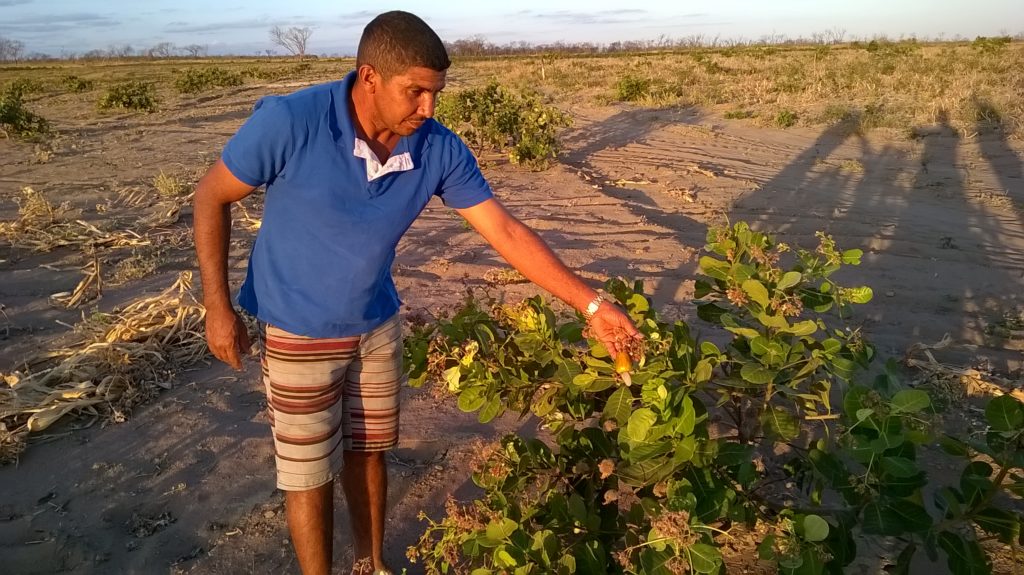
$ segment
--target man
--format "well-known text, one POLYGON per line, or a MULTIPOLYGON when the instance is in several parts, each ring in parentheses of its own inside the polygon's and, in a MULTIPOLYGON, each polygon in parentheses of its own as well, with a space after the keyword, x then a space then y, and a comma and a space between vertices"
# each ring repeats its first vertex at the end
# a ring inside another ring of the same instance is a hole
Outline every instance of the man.
POLYGON ((240 356, 250 345, 244 325, 232 307, 227 280, 227 249, 230 230, 230 204, 267 185, 263 223, 252 251, 238 303, 261 320, 263 373, 275 445, 279 488, 286 490, 286 515, 293 544, 304 575, 329 573, 332 558, 333 478, 339 471, 351 513, 356 557, 376 573, 388 573, 382 555, 387 485, 384 452, 397 443, 399 382, 401 378, 401 328, 397 318, 399 302, 390 271, 398 241, 434 194, 468 221, 514 268, 588 317, 591 331, 615 354, 627 338, 641 337, 627 316, 571 273, 536 234, 508 213, 493 195, 470 152, 458 137, 432 119, 438 93, 444 88, 449 60, 441 40, 423 20, 406 12, 387 12, 368 23, 359 44, 355 70, 341 81, 315 86, 287 96, 262 98, 250 119, 227 144, 221 158, 199 182, 195 195, 194 228, 203 286, 208 344, 215 356, 240 370, 240 356))

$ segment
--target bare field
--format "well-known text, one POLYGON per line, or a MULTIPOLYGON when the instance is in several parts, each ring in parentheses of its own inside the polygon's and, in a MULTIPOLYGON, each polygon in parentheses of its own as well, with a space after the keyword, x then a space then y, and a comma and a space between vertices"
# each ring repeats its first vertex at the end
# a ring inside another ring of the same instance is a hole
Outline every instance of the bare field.
MULTIPOLYGON (((450 91, 481 84, 496 76, 505 84, 536 89, 573 118, 558 163, 542 173, 517 168, 496 155, 483 157, 485 172, 501 200, 595 285, 612 275, 640 278, 668 317, 695 319, 690 299, 698 254, 709 226, 744 219, 792 244, 812 245, 815 230, 827 230, 842 247, 864 249, 864 263, 843 282, 871 285, 877 297, 855 318, 884 356, 901 358, 915 342, 935 343, 948 333, 955 344, 937 353, 939 360, 992 372, 1019 383, 1024 365, 1024 145, 1021 141, 1024 47, 1018 42, 993 55, 965 46, 926 46, 880 54, 863 48, 703 50, 673 54, 468 60, 457 62, 449 74, 450 91), (792 127, 780 129, 780 114, 792 112, 792 127)), ((352 60, 298 62, 211 59, 2 67, 0 82, 35 81, 23 98, 26 107, 50 121, 50 135, 0 141, 0 221, 6 225, 0 254, 0 373, 24 370, 26 358, 77 343, 83 321, 101 322, 119 306, 160 293, 195 264, 190 238, 189 189, 261 97, 342 76, 352 60), (129 80, 154 83, 158 103, 153 113, 96 109, 109 84, 129 80), (217 67, 238 75, 241 83, 183 94, 175 85, 183 69, 217 67), (64 305, 91 271, 102 278, 101 299, 89 283, 77 308, 64 305), (38 192, 52 209, 36 203, 34 227, 26 226, 26 187, 38 192), (67 89, 68 74, 94 83, 80 91, 67 89)), ((273 458, 257 361, 250 357, 243 373, 202 363, 167 374, 166 390, 125 406, 117 418, 102 410, 31 436, 18 462, 0 467, 0 551, 10 573, 298 573, 284 528, 283 497, 274 488, 273 458)), ((420 572, 403 557, 422 530, 417 513, 440 514, 446 495, 467 498, 475 492, 466 472, 476 444, 533 424, 508 418, 487 426, 423 391, 403 390, 402 441, 391 461, 391 501, 387 556, 394 566, 420 572)), ((530 284, 485 281, 505 265, 453 212, 432 203, 401 244, 394 274, 408 313, 435 314, 460 302, 468 287, 513 300, 536 292, 530 284)), ((263 203, 258 193, 235 210, 230 281, 239 285, 263 203)), ((747 547, 730 560, 736 572, 766 572, 747 547)), ((349 531, 339 514, 337 569, 350 564, 349 531)), ((877 573, 887 558, 883 548, 866 552, 856 572, 877 573)), ((997 557, 996 572, 1009 574, 1018 569, 1007 555, 997 557)))

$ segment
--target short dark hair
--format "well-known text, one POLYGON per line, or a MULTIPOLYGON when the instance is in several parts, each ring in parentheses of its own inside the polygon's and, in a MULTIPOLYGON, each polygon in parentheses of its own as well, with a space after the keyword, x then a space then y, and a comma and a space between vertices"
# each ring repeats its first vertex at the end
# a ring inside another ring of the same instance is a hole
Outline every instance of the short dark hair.
POLYGON ((390 11, 377 16, 365 27, 358 46, 356 66, 371 65, 386 79, 402 73, 410 67, 423 67, 438 71, 445 71, 450 67, 451 63, 444 45, 436 33, 419 16, 403 11, 390 11))

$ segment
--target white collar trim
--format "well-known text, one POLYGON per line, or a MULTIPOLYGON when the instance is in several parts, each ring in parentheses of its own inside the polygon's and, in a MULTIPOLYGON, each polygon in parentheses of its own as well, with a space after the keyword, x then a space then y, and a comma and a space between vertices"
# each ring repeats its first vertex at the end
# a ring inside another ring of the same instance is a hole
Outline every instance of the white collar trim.
POLYGON ((353 155, 362 158, 366 161, 367 182, 372 181, 390 173, 412 170, 414 166, 411 156, 408 152, 390 156, 385 164, 381 164, 376 154, 373 152, 365 141, 357 137, 355 139, 353 155))

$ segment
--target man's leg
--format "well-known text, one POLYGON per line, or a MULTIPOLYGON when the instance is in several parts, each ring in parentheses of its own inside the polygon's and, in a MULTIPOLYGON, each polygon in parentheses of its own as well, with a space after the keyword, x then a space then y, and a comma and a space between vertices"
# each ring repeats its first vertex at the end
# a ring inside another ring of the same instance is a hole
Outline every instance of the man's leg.
POLYGON ((291 538, 303 575, 329 575, 333 554, 333 481, 306 491, 285 491, 286 514, 291 538))
POLYGON ((343 461, 343 405, 344 373, 356 354, 360 337, 318 339, 292 334, 268 324, 263 331, 263 372, 268 401, 267 413, 273 432, 277 471, 277 486, 286 492, 286 515, 293 544, 302 572, 306 575, 330 574, 333 534, 333 478, 341 469, 343 461))
MULTIPOLYGON (((343 426, 346 442, 342 472, 342 480, 352 522, 356 561, 364 559, 371 563, 374 570, 387 569, 383 559, 383 543, 387 498, 387 476, 385 453, 398 443, 400 382, 402 378, 402 349, 401 326, 397 315, 362 337, 358 355, 349 367, 346 378, 343 426)), ((370 573, 366 570, 354 570, 353 573, 370 573)))
POLYGON ((387 494, 387 474, 384 452, 362 452, 346 451, 342 473, 342 482, 349 508, 354 540, 356 563, 365 558, 370 560, 373 569, 386 569, 383 557, 383 547, 387 494))

